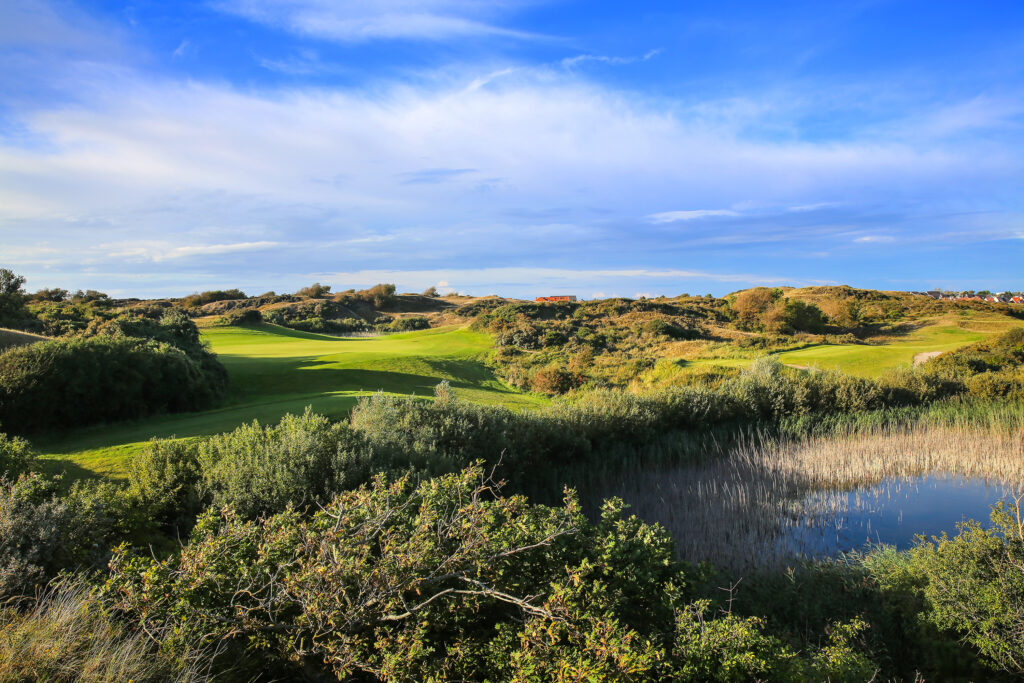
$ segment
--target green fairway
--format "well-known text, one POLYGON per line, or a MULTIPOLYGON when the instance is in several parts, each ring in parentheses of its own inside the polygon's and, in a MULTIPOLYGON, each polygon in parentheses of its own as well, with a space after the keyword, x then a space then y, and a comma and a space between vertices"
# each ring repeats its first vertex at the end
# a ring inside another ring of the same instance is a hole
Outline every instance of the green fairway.
POLYGON ((888 344, 872 345, 843 344, 839 345, 820 345, 778 354, 777 358, 784 364, 827 369, 837 369, 852 374, 869 377, 877 376, 892 368, 911 365, 916 355, 920 353, 950 351, 981 340, 987 336, 985 332, 948 325, 926 326, 888 344))
POLYGON ((520 393, 498 380, 483 361, 491 346, 490 337, 464 328, 448 327, 373 338, 341 338, 301 332, 267 324, 251 327, 216 327, 203 330, 203 337, 228 370, 232 384, 226 402, 217 410, 155 417, 134 423, 81 430, 59 438, 36 440, 36 445, 55 470, 66 469, 73 476, 103 475, 115 477, 124 476, 127 458, 152 437, 190 437, 224 432, 254 419, 272 423, 288 412, 301 412, 307 406, 334 418, 346 415, 361 397, 380 391, 392 394, 430 396, 438 383, 446 379, 458 395, 471 401, 520 408, 540 405, 545 399, 520 393))
MULTIPOLYGON (((953 325, 949 319, 936 320, 882 344, 818 344, 795 350, 773 354, 781 363, 802 368, 836 369, 851 374, 867 377, 875 377, 891 369, 912 364, 916 355, 921 353, 950 351, 981 340, 992 334, 1004 331, 1021 323, 1003 317, 995 318, 977 316, 953 325)), ((744 367, 752 362, 751 358, 699 359, 687 361, 686 368, 713 365, 744 367)))

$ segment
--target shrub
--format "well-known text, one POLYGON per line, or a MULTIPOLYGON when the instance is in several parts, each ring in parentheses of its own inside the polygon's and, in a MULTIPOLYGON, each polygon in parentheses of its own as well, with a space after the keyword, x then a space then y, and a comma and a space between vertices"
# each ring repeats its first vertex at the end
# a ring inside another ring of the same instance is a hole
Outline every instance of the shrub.
POLYGON ((254 325, 262 322, 263 318, 261 313, 257 308, 233 310, 224 315, 217 318, 216 325, 233 326, 241 326, 254 325))
POLYGON ((203 502, 200 492, 201 473, 198 454, 198 444, 194 441, 169 439, 165 440, 153 440, 134 457, 128 470, 129 477, 127 495, 139 514, 156 527, 175 536, 188 531, 194 518, 202 510, 203 502))
POLYGON ((56 495, 58 482, 37 474, 24 474, 15 480, 0 478, 0 598, 31 593, 43 586, 60 571, 70 569, 95 569, 103 566, 109 555, 108 551, 119 531, 118 522, 126 516, 122 502, 111 486, 78 484, 65 496, 56 495))
POLYGON ((313 298, 323 298, 329 296, 331 291, 331 286, 318 283, 314 283, 314 284, 300 289, 295 292, 295 295, 313 298))
POLYGON ((211 356, 203 356, 200 361, 176 347, 149 340, 114 336, 99 337, 55 340, 9 349, 0 354, 0 423, 9 431, 28 433, 45 429, 63 429, 106 421, 139 418, 153 413, 190 411, 211 407, 226 390, 226 370, 211 356))
POLYGON ((545 367, 535 371, 531 378, 531 388, 535 391, 550 394, 563 394, 581 385, 584 380, 581 376, 559 367, 545 367))
POLYGON ((105 592, 114 607, 173 650, 178 644, 218 644, 223 661, 245 661, 272 678, 285 679, 322 672, 343 680, 664 680, 668 679, 737 680, 746 677, 786 680, 853 678, 867 670, 867 659, 852 648, 845 634, 859 627, 853 623, 825 647, 800 656, 765 632, 760 620, 707 614, 704 603, 687 601, 684 569, 672 560, 672 545, 663 529, 624 515, 621 501, 608 501, 595 524, 588 521, 571 491, 559 507, 536 506, 521 496, 503 496, 478 467, 416 483, 408 476, 392 480, 377 476, 369 487, 340 494, 307 518, 292 511, 256 521, 244 521, 229 513, 204 515, 181 554, 158 560, 118 548, 105 592))
POLYGON ((973 521, 962 525, 959 534, 952 539, 945 536, 918 545, 911 553, 914 568, 926 579, 923 592, 930 609, 925 617, 940 628, 957 632, 994 666, 1014 675, 1024 675, 1024 534, 1020 504, 1009 506, 999 503, 992 512, 993 528, 985 529, 973 521))
POLYGON ((201 293, 196 293, 184 298, 183 305, 187 308, 195 308, 210 303, 219 301, 247 299, 248 298, 246 294, 240 290, 236 289, 218 290, 205 291, 201 293))
MULTIPOLYGON (((289 505, 296 506, 313 505, 333 493, 366 481, 383 464, 373 462, 373 452, 365 446, 362 438, 343 423, 333 423, 307 409, 303 416, 286 415, 279 424, 265 427, 254 422, 227 433, 211 437, 199 443, 197 453, 202 492, 218 507, 228 506, 247 518, 277 512, 289 505)), ((182 458, 181 477, 190 476, 186 459, 182 458)))
POLYGON ((20 475, 30 470, 36 456, 27 441, 16 437, 10 437, 0 431, 0 478, 7 478, 14 481, 20 475))
POLYGON ((400 332, 429 329, 430 323, 426 318, 418 316, 412 316, 414 317, 398 318, 387 324, 386 329, 391 332, 400 332))
POLYGON ((6 268, 0 268, 0 326, 7 327, 21 327, 28 315, 25 305, 25 295, 23 289, 25 278, 6 268))
POLYGON ((141 683, 177 682, 197 683, 208 679, 195 664, 189 667, 188 656, 181 662, 174 662, 165 657, 143 632, 136 630, 110 616, 95 591, 82 578, 72 578, 51 586, 25 608, 17 609, 9 605, 0 608, 0 681, 46 681, 54 683, 112 683, 123 680, 141 683))
POLYGON ((367 289, 356 292, 352 295, 356 300, 365 302, 378 309, 386 307, 393 303, 395 298, 396 288, 395 284, 378 284, 367 289))

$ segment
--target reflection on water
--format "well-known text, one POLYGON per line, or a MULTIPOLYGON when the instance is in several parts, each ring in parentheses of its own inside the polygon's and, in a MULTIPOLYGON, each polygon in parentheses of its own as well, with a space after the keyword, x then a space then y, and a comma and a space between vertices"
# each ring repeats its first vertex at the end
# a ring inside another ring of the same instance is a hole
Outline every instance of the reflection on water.
POLYGON ((1015 494, 1024 482, 1024 427, 997 425, 981 430, 968 426, 937 426, 915 429, 889 429, 841 438, 820 438, 782 443, 756 438, 713 454, 700 462, 667 467, 637 468, 604 479, 595 492, 602 498, 619 495, 641 519, 662 524, 673 537, 679 557, 690 562, 708 562, 735 571, 784 566, 800 558, 830 556, 864 547, 867 542, 910 547, 916 535, 957 534, 957 523, 970 519, 988 524, 991 504, 1015 494))
POLYGON ((803 524, 782 524, 786 532, 781 542, 791 551, 797 554, 816 557, 827 556, 862 548, 868 543, 893 545, 902 550, 913 546, 916 535, 937 536, 944 532, 955 535, 959 523, 971 519, 987 523, 992 505, 1013 493, 1006 485, 982 479, 932 473, 924 476, 888 479, 878 484, 847 491, 810 494, 801 504, 809 515, 803 524))

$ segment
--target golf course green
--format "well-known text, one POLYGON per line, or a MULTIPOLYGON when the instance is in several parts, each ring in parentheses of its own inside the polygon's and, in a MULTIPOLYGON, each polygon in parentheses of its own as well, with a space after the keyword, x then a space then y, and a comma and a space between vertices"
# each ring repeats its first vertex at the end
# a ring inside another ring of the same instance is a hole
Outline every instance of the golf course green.
POLYGON ((35 441, 35 445, 54 470, 66 470, 71 478, 100 475, 117 478, 125 476, 127 459, 151 438, 203 436, 230 430, 248 421, 275 422, 287 413, 302 412, 307 406, 330 417, 343 417, 361 397, 381 391, 391 394, 429 396, 440 381, 448 381, 457 395, 475 402, 526 408, 544 403, 544 398, 521 393, 501 382, 484 362, 492 344, 489 336, 461 327, 447 327, 372 338, 346 338, 308 333, 268 324, 246 327, 215 327, 204 329, 202 336, 230 373, 231 387, 226 402, 216 410, 159 416, 135 422, 91 428, 35 441))

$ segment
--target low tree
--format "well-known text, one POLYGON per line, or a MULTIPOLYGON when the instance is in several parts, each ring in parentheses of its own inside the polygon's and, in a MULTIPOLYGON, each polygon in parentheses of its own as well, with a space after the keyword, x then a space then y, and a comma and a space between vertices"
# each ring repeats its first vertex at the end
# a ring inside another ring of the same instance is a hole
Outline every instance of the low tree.
POLYGON ((323 298, 329 296, 331 292, 331 286, 318 283, 313 283, 315 284, 299 289, 294 293, 298 296, 302 296, 312 298, 323 298))
POLYGON ((25 306, 25 295, 22 287, 27 279, 6 268, 0 268, 0 326, 10 326, 19 324, 28 315, 25 306))

